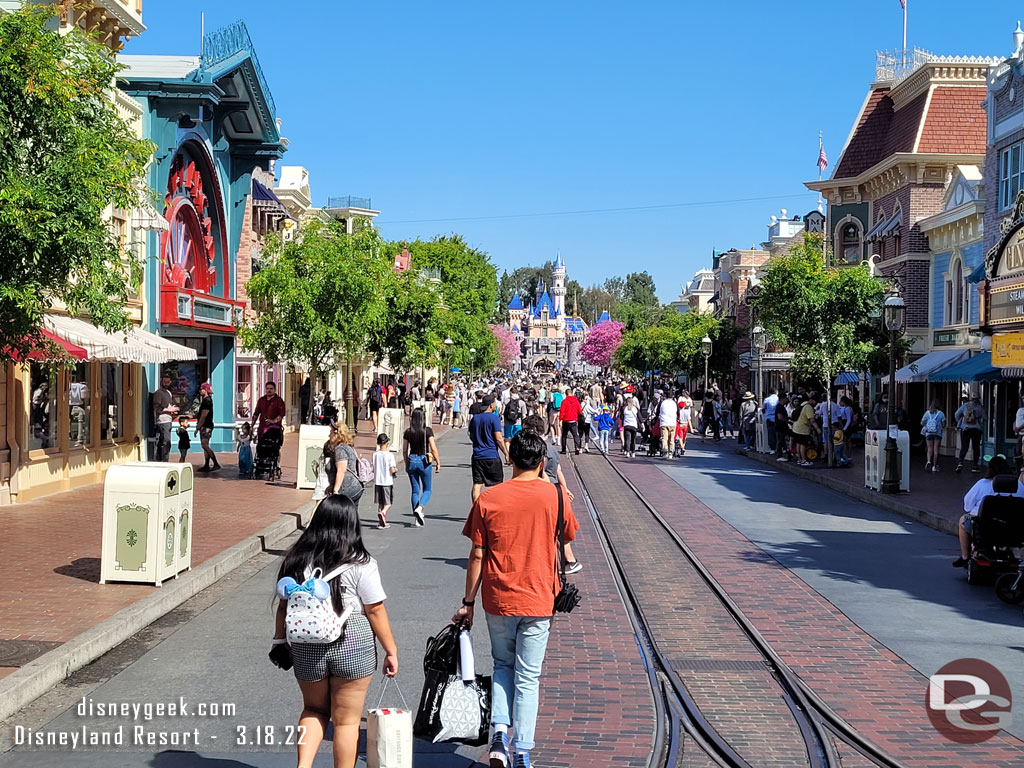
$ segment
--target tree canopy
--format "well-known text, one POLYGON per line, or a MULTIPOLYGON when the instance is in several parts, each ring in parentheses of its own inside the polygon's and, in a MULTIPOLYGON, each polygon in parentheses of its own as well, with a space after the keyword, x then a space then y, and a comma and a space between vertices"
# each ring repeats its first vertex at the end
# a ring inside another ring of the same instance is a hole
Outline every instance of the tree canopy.
POLYGON ((615 352, 621 345, 623 340, 622 333, 625 324, 617 321, 611 320, 593 326, 580 349, 580 355, 588 364, 604 369, 611 365, 615 352))
POLYGON ((93 323, 109 331, 128 329, 130 323, 125 304, 131 290, 141 282, 141 262, 136 262, 105 222, 109 207, 132 208, 138 205, 140 181, 154 145, 136 138, 116 110, 109 91, 117 70, 110 51, 76 28, 63 35, 47 28, 54 8, 30 3, 17 12, 0 14, 0 280, 0 361, 21 357, 42 340, 42 316, 53 302, 63 302, 71 313, 89 315, 93 323))
POLYGON ((844 370, 859 371, 880 369, 884 363, 887 346, 878 317, 887 288, 886 284, 872 276, 866 266, 831 268, 824 265, 821 234, 805 233, 803 243, 792 248, 789 253, 770 261, 762 276, 760 294, 755 305, 758 321, 774 341, 794 352, 793 369, 803 371, 827 385, 836 374, 844 370))
MULTIPOLYGON (((443 305, 439 311, 437 333, 441 345, 447 335, 453 342, 450 352, 451 363, 455 366, 481 368, 492 368, 497 360, 496 341, 487 324, 493 318, 498 300, 498 282, 496 270, 486 253, 469 245, 460 235, 436 236, 430 241, 417 240, 405 243, 411 255, 412 268, 436 270, 440 277, 440 288, 443 305), (470 348, 477 349, 475 354, 470 353, 470 348)), ((435 353, 440 356, 442 350, 439 346, 435 353)))
POLYGON ((362 228, 349 235, 339 223, 314 220, 304 226, 299 238, 286 242, 272 234, 265 244, 261 266, 246 285, 248 295, 259 313, 238 330, 244 346, 259 351, 270 364, 305 362, 315 374, 368 349, 374 334, 381 325, 386 308, 384 297, 393 278, 393 263, 382 251, 380 237, 374 228, 362 228))
POLYGON ((704 364, 701 341, 706 336, 712 339, 712 354, 709 360, 709 370, 712 375, 722 376, 730 370, 733 363, 733 348, 738 333, 730 321, 720 319, 708 314, 680 313, 669 307, 657 307, 650 310, 647 316, 652 322, 642 322, 635 316, 632 328, 627 323, 622 345, 618 348, 615 357, 620 366, 640 373, 652 370, 703 376, 704 364))

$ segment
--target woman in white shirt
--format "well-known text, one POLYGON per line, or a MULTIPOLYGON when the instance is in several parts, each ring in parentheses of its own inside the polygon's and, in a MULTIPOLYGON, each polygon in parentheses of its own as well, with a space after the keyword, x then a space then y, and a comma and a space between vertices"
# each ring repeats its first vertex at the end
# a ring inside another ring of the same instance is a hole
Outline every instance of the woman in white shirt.
POLYGON ((622 410, 623 438, 623 448, 624 454, 631 457, 635 456, 636 438, 640 425, 639 420, 639 409, 632 395, 628 395, 625 400, 622 410))
POLYGON ((382 587, 377 564, 363 544, 356 505, 346 496, 335 494, 323 499, 304 532, 285 555, 278 576, 286 585, 278 584, 278 604, 271 661, 286 670, 292 667, 302 694, 303 707, 298 724, 305 734, 298 747, 298 765, 302 768, 312 766, 329 720, 334 724, 335 766, 352 766, 356 763, 360 724, 369 683, 377 665, 377 641, 386 653, 383 669, 385 676, 394 677, 398 670, 397 648, 384 604, 386 596, 382 587), (332 643, 298 643, 289 646, 285 638, 287 599, 282 594, 290 580, 296 586, 305 584, 308 570, 319 569, 326 575, 339 568, 341 572, 329 581, 331 606, 340 617, 346 609, 352 609, 341 636, 332 643))
MULTIPOLYGON (((985 477, 978 480, 967 493, 964 497, 963 506, 965 514, 961 517, 958 531, 961 553, 961 557, 953 563, 953 567, 965 567, 970 556, 970 536, 973 517, 977 516, 984 498, 994 495, 993 486, 993 479, 1001 475, 1012 475, 1014 470, 1003 456, 999 455, 991 458, 988 464, 985 477)), ((1024 498, 1024 484, 1018 477, 1017 490, 1012 496, 1024 498)))

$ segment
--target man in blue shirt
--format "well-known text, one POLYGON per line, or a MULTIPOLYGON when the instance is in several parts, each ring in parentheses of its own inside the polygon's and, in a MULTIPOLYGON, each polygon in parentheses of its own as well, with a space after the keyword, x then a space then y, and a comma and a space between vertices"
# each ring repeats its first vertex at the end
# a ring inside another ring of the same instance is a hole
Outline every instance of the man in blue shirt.
POLYGON ((769 454, 775 454, 776 438, 776 426, 775 415, 779 400, 777 389, 772 388, 763 403, 763 409, 767 430, 767 446, 769 454))
POLYGON ((472 418, 468 430, 473 448, 471 463, 473 484, 472 489, 472 499, 474 504, 484 488, 500 484, 503 480, 503 463, 498 454, 504 455, 505 463, 509 461, 507 449, 503 434, 502 421, 496 412, 497 404, 492 395, 486 394, 481 402, 485 410, 472 418))

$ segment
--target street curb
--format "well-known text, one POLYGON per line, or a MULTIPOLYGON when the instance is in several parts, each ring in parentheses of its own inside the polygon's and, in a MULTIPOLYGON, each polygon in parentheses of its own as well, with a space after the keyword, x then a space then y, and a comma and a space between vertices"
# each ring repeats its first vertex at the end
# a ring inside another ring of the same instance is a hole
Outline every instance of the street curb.
POLYGON ((737 453, 810 481, 823 485, 851 497, 917 521, 936 530, 955 536, 958 534, 956 521, 948 520, 929 511, 899 500, 900 497, 884 495, 866 487, 852 486, 823 473, 831 470, 809 470, 796 466, 791 462, 777 462, 772 454, 761 454, 736 449, 737 453))
POLYGON ((287 513, 285 517, 218 554, 178 578, 169 580, 151 594, 123 609, 55 649, 46 653, 0 680, 0 724, 76 671, 87 665, 174 609, 259 553, 270 543, 280 540, 307 523, 314 505, 310 502, 287 513))

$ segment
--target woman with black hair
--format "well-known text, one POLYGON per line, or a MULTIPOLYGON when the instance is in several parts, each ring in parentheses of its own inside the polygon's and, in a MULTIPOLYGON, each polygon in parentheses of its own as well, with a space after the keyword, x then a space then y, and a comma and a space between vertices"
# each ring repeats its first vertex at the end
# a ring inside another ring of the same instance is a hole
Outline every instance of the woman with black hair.
POLYGON ((433 472, 441 472, 440 456, 433 430, 425 425, 425 414, 422 408, 416 408, 410 416, 410 426, 403 435, 403 453, 406 469, 411 485, 412 508, 417 526, 424 526, 424 511, 431 497, 433 472))
POLYGON ((303 696, 303 707, 298 724, 305 734, 298 747, 298 768, 311 768, 329 719, 335 727, 333 746, 335 768, 353 768, 356 763, 361 718, 370 681, 377 666, 377 641, 385 651, 383 674, 393 678, 398 672, 397 648, 384 604, 385 597, 377 565, 364 546, 356 505, 344 495, 336 494, 324 499, 304 532, 284 556, 277 578, 290 577, 301 584, 306 581, 307 569, 320 569, 324 574, 343 566, 341 573, 329 582, 333 609, 340 616, 347 607, 352 610, 340 637, 332 643, 297 643, 291 646, 285 644, 286 600, 278 603, 272 658, 278 663, 291 657, 294 662, 294 673, 303 696))

